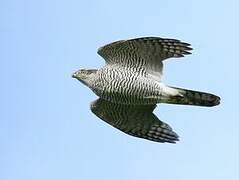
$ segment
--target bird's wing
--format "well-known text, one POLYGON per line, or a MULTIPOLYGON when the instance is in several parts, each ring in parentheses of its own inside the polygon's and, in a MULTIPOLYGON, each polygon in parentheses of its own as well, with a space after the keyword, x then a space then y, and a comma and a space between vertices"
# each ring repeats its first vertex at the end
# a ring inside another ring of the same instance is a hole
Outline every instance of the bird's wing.
POLYGON ((164 142, 173 143, 179 140, 177 135, 172 129, 169 125, 161 121, 153 113, 154 108, 155 110, 156 105, 125 105, 112 103, 108 101, 102 99, 98 99, 91 103, 91 111, 97 116, 104 121, 127 134, 137 137, 147 139, 153 141, 164 143, 164 142))
POLYGON ((182 57, 188 54, 192 54, 188 51, 192 50, 190 44, 182 42, 179 40, 173 39, 169 39, 157 37, 145 37, 139 38, 134 39, 117 41, 106 45, 98 49, 98 54, 105 59, 107 65, 117 64, 130 67, 137 68, 145 69, 149 74, 155 76, 159 80, 162 75, 162 71, 163 67, 162 61, 168 58, 175 57, 175 58, 182 57))

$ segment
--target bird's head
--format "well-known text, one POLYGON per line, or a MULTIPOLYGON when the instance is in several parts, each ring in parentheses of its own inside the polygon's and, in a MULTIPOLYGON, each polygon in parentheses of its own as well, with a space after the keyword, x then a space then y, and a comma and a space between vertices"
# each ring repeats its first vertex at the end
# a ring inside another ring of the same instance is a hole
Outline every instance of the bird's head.
POLYGON ((72 74, 72 77, 75 78, 80 81, 84 84, 88 86, 90 86, 94 80, 95 79, 95 75, 97 71, 97 69, 81 69, 77 71, 72 74))

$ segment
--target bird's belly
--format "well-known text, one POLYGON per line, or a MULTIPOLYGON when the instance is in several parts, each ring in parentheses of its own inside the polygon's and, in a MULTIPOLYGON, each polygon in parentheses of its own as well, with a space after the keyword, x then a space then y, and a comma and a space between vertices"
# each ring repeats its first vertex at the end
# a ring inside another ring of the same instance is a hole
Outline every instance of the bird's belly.
POLYGON ((100 80, 99 81, 97 88, 95 88, 94 92, 100 97, 106 100, 117 103, 124 104, 154 104, 158 102, 159 93, 157 84, 152 82, 144 77, 138 76, 133 73, 129 73, 125 74, 121 72, 120 74, 114 74, 114 76, 105 76, 100 80))

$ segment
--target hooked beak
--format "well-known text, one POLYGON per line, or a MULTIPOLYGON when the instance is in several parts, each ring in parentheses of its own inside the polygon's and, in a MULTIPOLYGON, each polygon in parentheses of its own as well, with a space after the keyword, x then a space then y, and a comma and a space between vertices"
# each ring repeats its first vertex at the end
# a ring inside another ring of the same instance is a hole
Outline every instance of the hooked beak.
POLYGON ((72 74, 72 78, 77 78, 77 72, 75 72, 72 74))

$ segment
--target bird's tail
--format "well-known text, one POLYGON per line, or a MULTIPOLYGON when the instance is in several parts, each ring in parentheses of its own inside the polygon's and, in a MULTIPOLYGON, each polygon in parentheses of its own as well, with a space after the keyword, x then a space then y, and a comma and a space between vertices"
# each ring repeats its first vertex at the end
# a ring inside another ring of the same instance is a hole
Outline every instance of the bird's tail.
POLYGON ((168 98, 165 103, 174 104, 190 105, 203 106, 209 106, 207 107, 215 106, 220 104, 220 97, 217 96, 209 93, 202 92, 190 90, 178 88, 173 87, 169 87, 179 91, 179 95, 168 98))

